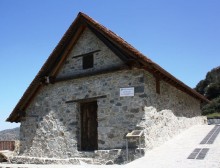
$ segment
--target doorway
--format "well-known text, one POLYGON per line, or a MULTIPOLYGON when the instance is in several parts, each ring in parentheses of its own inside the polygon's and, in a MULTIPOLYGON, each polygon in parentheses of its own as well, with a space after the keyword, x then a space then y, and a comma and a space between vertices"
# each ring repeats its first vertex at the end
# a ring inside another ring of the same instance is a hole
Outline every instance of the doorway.
POLYGON ((98 149, 98 134, 97 129, 98 125, 97 120, 97 101, 94 101, 90 102, 80 103, 80 109, 81 130, 81 150, 84 151, 93 151, 98 149))

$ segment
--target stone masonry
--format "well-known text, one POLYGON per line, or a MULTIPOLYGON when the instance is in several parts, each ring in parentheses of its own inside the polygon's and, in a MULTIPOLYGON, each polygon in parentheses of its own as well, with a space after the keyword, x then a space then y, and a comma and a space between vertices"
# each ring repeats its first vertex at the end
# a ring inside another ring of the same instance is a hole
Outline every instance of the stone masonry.
POLYGON ((168 110, 157 111, 154 107, 150 106, 152 107, 145 107, 145 119, 138 125, 141 125, 144 130, 145 136, 144 134, 145 140, 145 147, 144 145, 145 150, 148 150, 158 146, 162 144, 172 138, 173 136, 178 134, 184 130, 194 125, 200 125, 207 124, 207 119, 206 117, 198 116, 190 118, 184 117, 176 117, 173 112, 174 111, 168 110))
POLYGON ((86 29, 77 42, 74 48, 70 53, 64 65, 58 75, 58 77, 64 77, 79 74, 87 73, 96 70, 100 70, 111 67, 116 67, 120 65, 123 65, 123 63, 107 46, 103 44, 103 42, 98 39, 89 29, 86 29), (90 69, 82 69, 82 57, 76 57, 75 59, 75 56, 87 53, 94 52, 92 51, 97 51, 94 55, 94 68, 90 69))
MULTIPOLYGON (((21 122, 20 135, 21 144, 19 153, 20 157, 41 157, 62 159, 87 157, 85 152, 79 150, 80 144, 80 102, 66 103, 70 100, 79 100, 97 97, 98 111, 97 109, 98 119, 98 150, 108 150, 121 149, 125 150, 126 142, 126 134, 136 129, 138 125, 146 119, 144 109, 145 106, 153 106, 159 111, 166 109, 172 110, 175 115, 179 117, 183 116, 188 117, 193 117, 201 115, 200 106, 200 101, 179 90, 163 81, 160 81, 160 94, 156 93, 156 87, 155 78, 149 73, 144 70, 138 69, 130 69, 87 77, 50 84, 45 86, 40 90, 26 110, 26 115, 21 122), (120 97, 120 88, 127 88, 134 87, 134 96, 130 97, 120 97)), ((57 77, 65 77, 90 72, 97 70, 101 70, 107 67, 115 67, 123 64, 123 62, 109 49, 90 31, 86 29, 74 47, 57 77), (94 55, 94 66, 92 69, 82 70, 82 57, 73 58, 74 56, 90 52, 97 51, 94 55)), ((147 129, 147 124, 142 128, 147 129)))
POLYGON ((65 103, 67 100, 78 99, 93 97, 99 95, 108 95, 104 98, 98 99, 98 135, 99 149, 106 149, 125 148, 125 143, 124 138, 126 134, 135 128, 137 123, 140 121, 144 114, 143 111, 144 103, 140 97, 145 92, 139 88, 144 88, 142 83, 137 80, 143 75, 133 71, 129 72, 125 71, 113 75, 110 74, 87 78, 85 83, 83 79, 59 83, 54 85, 50 85, 46 87, 41 91, 27 110, 26 120, 21 123, 21 153, 26 153, 24 155, 42 157, 46 156, 55 157, 74 157, 78 155, 77 147, 77 143, 79 135, 79 103, 71 103, 69 104, 65 103), (129 82, 131 86, 136 87, 136 92, 134 97, 119 97, 119 87, 128 87, 129 82))

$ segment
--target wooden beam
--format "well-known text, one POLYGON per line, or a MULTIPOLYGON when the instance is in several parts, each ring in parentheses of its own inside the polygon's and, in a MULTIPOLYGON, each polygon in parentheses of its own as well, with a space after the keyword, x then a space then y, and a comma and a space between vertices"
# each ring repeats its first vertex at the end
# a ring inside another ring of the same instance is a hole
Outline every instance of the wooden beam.
POLYGON ((156 80, 156 93, 159 94, 160 94, 160 79, 159 78, 155 78, 156 80))
MULTIPOLYGON (((153 69, 155 68, 150 68, 146 66, 144 66, 144 69, 151 73, 151 74, 155 76, 154 77, 158 78, 156 77, 159 77, 159 79, 164 81, 166 82, 177 89, 183 92, 184 92, 189 95, 197 99, 199 99, 199 97, 193 94, 182 86, 175 81, 170 78, 169 78, 164 75, 160 73, 158 76, 158 73, 153 69)), ((158 83, 156 78, 156 90, 158 92, 160 92, 159 87, 160 83, 159 85, 159 81, 158 83)))
MULTIPOLYGON (((16 123, 20 122, 20 110, 17 110, 19 112, 12 116, 11 116, 12 114, 9 117, 6 121, 9 121, 9 120, 8 120, 9 118, 12 118, 12 120, 16 120, 16 123)), ((10 121, 11 122, 11 121, 10 121)))
POLYGON ((79 79, 80 78, 93 76, 98 75, 109 73, 110 73, 122 70, 127 70, 130 68, 127 66, 122 66, 118 67, 114 67, 102 69, 94 71, 82 73, 83 74, 78 74, 70 76, 55 78, 53 82, 55 83, 58 82, 66 81, 75 79, 79 79))
POLYGON ((87 24, 88 28, 102 41, 105 45, 109 47, 109 49, 111 49, 123 62, 128 63, 131 61, 135 60, 133 59, 131 59, 128 55, 128 54, 124 52, 116 46, 102 34, 96 30, 96 29, 91 26, 92 25, 87 24))
POLYGON ((70 42, 66 48, 59 61, 58 62, 58 63, 53 70, 50 76, 57 76, 58 73, 63 64, 71 51, 74 46, 78 40, 80 36, 85 29, 85 26, 80 26, 74 35, 70 42))
POLYGON ((103 95, 101 96, 92 97, 88 98, 78 99, 66 101, 67 105, 69 103, 82 102, 88 102, 102 98, 106 98, 107 96, 108 95, 103 95))
POLYGON ((72 60, 74 58, 83 57, 88 55, 93 54, 97 52, 100 52, 102 50, 97 50, 87 53, 75 56, 72 56, 72 60))

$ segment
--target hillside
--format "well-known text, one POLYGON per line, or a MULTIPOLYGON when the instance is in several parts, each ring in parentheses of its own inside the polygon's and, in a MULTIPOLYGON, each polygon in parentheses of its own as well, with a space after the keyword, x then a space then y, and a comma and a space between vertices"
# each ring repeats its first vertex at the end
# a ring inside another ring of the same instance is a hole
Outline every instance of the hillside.
POLYGON ((209 72, 207 74, 205 79, 200 81, 197 85, 195 89, 198 92, 208 98, 212 102, 209 104, 204 104, 202 107, 202 109, 203 115, 207 115, 211 114, 216 113, 217 116, 220 116, 220 66, 218 67, 213 69, 209 72))
POLYGON ((0 131, 0 141, 4 141, 17 140, 19 139, 19 132, 20 128, 18 126, 17 128, 4 130, 2 131, 0 131))

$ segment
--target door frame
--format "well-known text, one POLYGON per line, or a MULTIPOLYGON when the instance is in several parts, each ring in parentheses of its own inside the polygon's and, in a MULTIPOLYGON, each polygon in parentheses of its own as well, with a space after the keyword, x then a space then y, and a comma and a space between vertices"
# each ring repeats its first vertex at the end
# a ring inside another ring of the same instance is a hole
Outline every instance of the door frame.
POLYGON ((85 101, 87 100, 79 102, 79 127, 80 128, 79 133, 79 137, 78 141, 79 145, 79 150, 82 151, 91 151, 98 150, 98 103, 97 99, 92 99, 94 100, 85 101), (82 137, 83 137, 82 133, 83 135, 82 128, 83 124, 81 123, 83 122, 82 119, 82 115, 85 115, 83 114, 84 112, 82 110, 82 106, 86 104, 90 104, 91 103, 95 103, 96 105, 96 110, 95 112, 97 125, 95 129, 96 129, 96 145, 94 150, 85 150, 81 148, 83 148, 83 144, 82 144, 83 142, 82 137))

